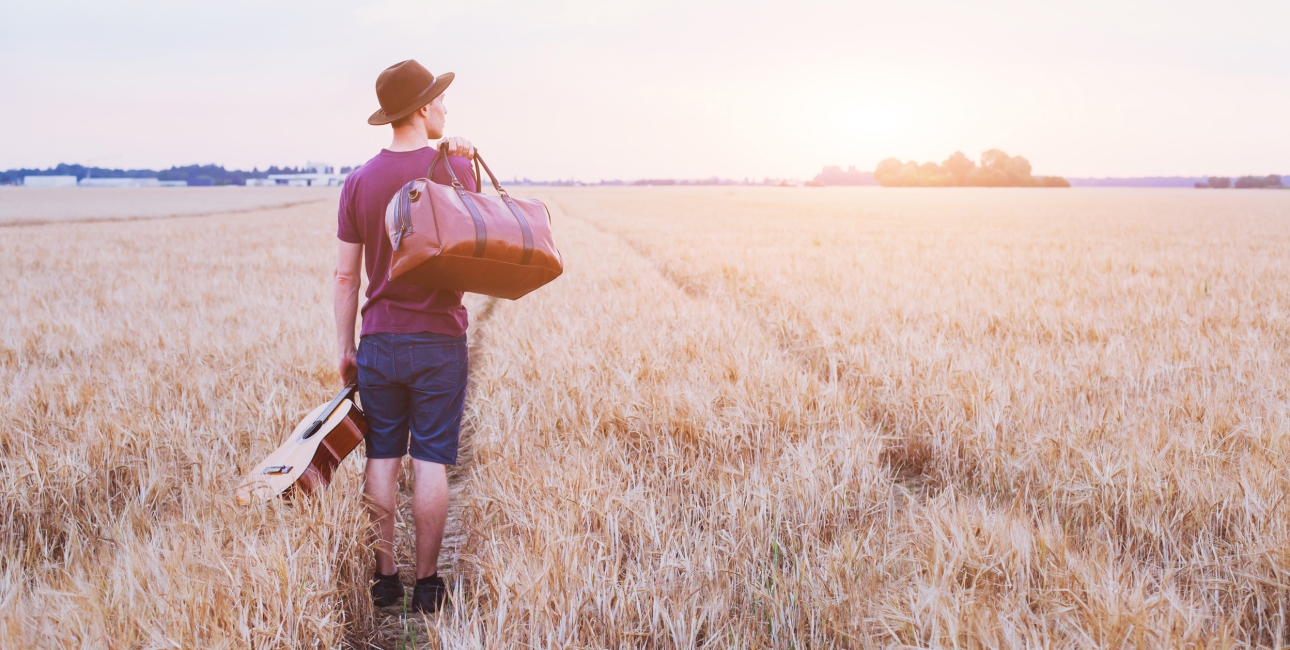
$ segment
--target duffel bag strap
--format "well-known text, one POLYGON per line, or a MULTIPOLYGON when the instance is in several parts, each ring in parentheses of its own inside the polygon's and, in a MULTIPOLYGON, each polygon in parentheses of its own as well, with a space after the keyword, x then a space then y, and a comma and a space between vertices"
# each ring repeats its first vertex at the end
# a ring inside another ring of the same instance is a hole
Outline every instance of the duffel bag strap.
POLYGON ((494 174, 476 150, 475 159, 477 165, 481 165, 489 177, 495 189, 514 215, 522 231, 523 237, 523 252, 520 265, 528 265, 532 258, 534 246, 532 232, 527 219, 506 191, 501 186, 494 174))
MULTIPOLYGON (((490 179, 493 186, 518 222, 523 236, 523 249, 520 265, 527 265, 531 262, 534 248, 532 231, 527 219, 514 201, 500 184, 496 177, 476 149, 474 158, 476 179, 476 188, 480 187, 479 169, 481 166, 490 179)), ((476 244, 475 257, 482 256, 486 239, 486 229, 475 205, 457 178, 448 158, 448 144, 441 143, 427 173, 427 178, 431 178, 435 167, 441 158, 445 161, 444 165, 448 172, 454 188, 474 219, 476 228, 476 244)))
POLYGON ((473 257, 479 258, 483 256, 487 241, 486 226, 475 204, 458 179, 449 161, 448 148, 448 142, 442 142, 433 160, 427 173, 427 179, 432 180, 433 171, 441 157, 444 161, 444 166, 448 172, 451 179, 451 184, 462 202, 466 206, 475 226, 476 242, 473 257))

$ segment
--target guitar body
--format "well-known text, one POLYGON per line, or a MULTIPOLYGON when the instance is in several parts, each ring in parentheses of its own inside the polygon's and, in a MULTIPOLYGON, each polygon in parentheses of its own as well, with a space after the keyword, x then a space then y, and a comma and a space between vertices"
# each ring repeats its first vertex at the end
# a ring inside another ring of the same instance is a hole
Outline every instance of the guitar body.
POLYGON ((362 440, 368 429, 367 421, 353 400, 354 388, 351 383, 331 402, 315 408, 296 426, 279 448, 251 470, 246 480, 237 490, 237 499, 246 504, 254 498, 265 499, 288 494, 308 494, 329 484, 336 468, 362 440))

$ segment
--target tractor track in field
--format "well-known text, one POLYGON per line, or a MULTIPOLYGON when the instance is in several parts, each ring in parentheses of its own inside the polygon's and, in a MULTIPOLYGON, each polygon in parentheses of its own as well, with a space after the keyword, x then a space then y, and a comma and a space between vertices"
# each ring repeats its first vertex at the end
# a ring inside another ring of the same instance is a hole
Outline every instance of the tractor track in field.
MULTIPOLYGON (((813 375, 835 391, 847 391, 840 383, 841 375, 835 364, 810 351, 824 349, 823 344, 791 337, 782 325, 768 320, 755 310, 744 307, 742 302, 727 296, 722 292, 710 290, 703 282, 674 270, 646 246, 622 233, 608 228, 595 220, 574 214, 558 202, 552 201, 567 218, 577 219, 598 232, 616 238, 651 265, 659 275, 687 296, 703 301, 721 301, 724 306, 757 325, 763 333, 787 358, 791 358, 803 372, 813 375)), ((907 490, 908 494, 900 496, 901 500, 920 497, 925 492, 927 477, 922 473, 922 462, 909 458, 910 451, 901 444, 904 436, 889 430, 886 414, 869 412, 863 414, 862 420, 883 434, 882 455, 892 474, 893 479, 907 490)), ((854 395, 855 401, 866 402, 864 395, 854 395)))
POLYGON ((704 301, 723 301, 727 308, 757 324, 767 337, 775 342, 777 347, 788 356, 792 357, 802 368, 826 381, 835 380, 827 364, 820 364, 802 350, 813 346, 796 344, 788 338, 781 328, 748 309, 740 307, 737 301, 723 299, 721 295, 708 289, 706 285, 696 279, 676 271, 645 246, 620 232, 606 228, 595 220, 573 214, 561 204, 553 201, 565 216, 579 220, 599 232, 613 237, 622 242, 654 268, 658 274, 687 296, 704 301))
MULTIPOLYGON (((459 578, 456 572, 460 550, 465 541, 466 534, 461 523, 463 500, 461 492, 461 477, 472 456, 473 425, 468 417, 463 423, 458 464, 448 470, 450 499, 438 564, 438 569, 451 590, 459 578)), ((411 647, 430 638, 428 619, 409 610, 373 610, 376 643, 371 647, 389 649, 411 647)), ((408 486, 401 486, 399 493, 399 509, 395 532, 395 545, 401 579, 406 586, 415 583, 414 533, 412 527, 412 492, 408 486)), ((475 367, 489 334, 485 326, 494 314, 500 302, 499 298, 489 298, 471 320, 473 328, 468 343, 468 367, 475 367)), ((407 591, 407 602, 411 603, 411 591, 410 587, 407 591)))

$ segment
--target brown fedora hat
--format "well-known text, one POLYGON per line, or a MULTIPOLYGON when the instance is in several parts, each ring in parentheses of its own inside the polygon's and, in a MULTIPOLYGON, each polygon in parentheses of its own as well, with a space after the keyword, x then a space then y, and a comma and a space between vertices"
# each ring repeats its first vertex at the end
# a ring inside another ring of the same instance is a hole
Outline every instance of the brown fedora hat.
POLYGON ((368 120, 369 125, 381 125, 388 124, 421 108, 439 96, 453 80, 454 75, 451 71, 436 77, 414 60, 407 60, 388 67, 380 74, 376 82, 376 92, 381 108, 371 115, 368 120))

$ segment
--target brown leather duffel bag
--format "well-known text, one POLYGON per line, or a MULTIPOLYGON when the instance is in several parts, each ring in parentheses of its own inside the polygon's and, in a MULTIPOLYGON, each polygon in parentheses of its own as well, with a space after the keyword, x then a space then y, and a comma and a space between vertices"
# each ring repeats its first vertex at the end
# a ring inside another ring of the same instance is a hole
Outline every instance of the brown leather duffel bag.
POLYGON ((387 232, 393 248, 389 273, 389 279, 429 288, 469 292, 515 300, 553 280, 563 272, 562 259, 554 243, 549 212, 539 200, 512 198, 502 187, 476 151, 476 161, 482 165, 498 194, 493 196, 465 190, 449 163, 445 143, 440 147, 425 177, 409 182, 398 191, 389 204, 385 215, 387 232), (451 187, 430 181, 435 166, 441 159, 452 180, 451 187))

